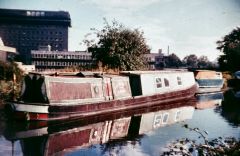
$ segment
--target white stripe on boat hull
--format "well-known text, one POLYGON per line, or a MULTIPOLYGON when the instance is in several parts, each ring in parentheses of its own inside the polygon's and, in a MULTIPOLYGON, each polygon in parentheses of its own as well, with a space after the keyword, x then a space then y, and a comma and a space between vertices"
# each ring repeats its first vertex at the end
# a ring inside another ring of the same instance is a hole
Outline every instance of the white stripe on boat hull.
POLYGON ((221 91, 221 88, 198 88, 197 92, 195 93, 202 93, 213 92, 217 92, 221 91))
POLYGON ((49 113, 48 110, 49 106, 39 105, 22 104, 21 104, 16 103, 12 104, 14 105, 16 111, 26 112, 39 113, 49 113))

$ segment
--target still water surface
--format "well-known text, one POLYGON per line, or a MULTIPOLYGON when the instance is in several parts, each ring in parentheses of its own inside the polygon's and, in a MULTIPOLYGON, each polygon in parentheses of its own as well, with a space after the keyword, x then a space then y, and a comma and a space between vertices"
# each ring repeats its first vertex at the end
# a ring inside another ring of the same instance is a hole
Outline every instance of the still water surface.
POLYGON ((141 110, 137 110, 117 113, 113 114, 107 114, 100 116, 69 121, 55 122, 50 123, 42 122, 34 122, 28 123, 7 121, 3 112, 1 112, 0 131, 0 155, 59 155, 66 155, 71 156, 80 155, 93 156, 100 155, 145 156, 159 156, 166 145, 177 139, 184 138, 196 139, 197 141, 201 141, 196 133, 182 127, 183 124, 187 124, 192 128, 196 127, 209 132, 208 138, 225 137, 232 136, 240 139, 240 104, 239 102, 225 96, 224 99, 222 93, 212 94, 197 96, 197 100, 183 101, 171 104, 167 107, 157 107, 141 110))

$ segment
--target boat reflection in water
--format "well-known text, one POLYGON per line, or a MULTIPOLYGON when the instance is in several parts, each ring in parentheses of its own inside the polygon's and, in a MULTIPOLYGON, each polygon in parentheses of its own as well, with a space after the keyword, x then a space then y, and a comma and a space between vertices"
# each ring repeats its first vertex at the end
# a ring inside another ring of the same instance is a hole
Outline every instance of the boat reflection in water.
POLYGON ((220 106, 222 102, 222 101, 224 98, 223 92, 211 92, 213 93, 208 93, 196 94, 196 100, 197 100, 196 104, 196 108, 198 109, 202 109, 211 108, 216 106, 220 106))
POLYGON ((168 104, 163 106, 159 105, 152 107, 124 111, 112 114, 107 114, 74 120, 61 122, 29 122, 25 125, 16 123, 9 123, 8 127, 5 132, 5 138, 12 141, 20 140, 22 151, 24 155, 51 155, 58 154, 62 155, 73 151, 88 147, 94 144, 102 144, 112 140, 120 139, 128 140, 128 138, 137 137, 140 135, 155 129, 161 127, 188 119, 191 119, 193 115, 195 107, 195 101, 194 99, 187 102, 185 101, 180 101, 168 104))

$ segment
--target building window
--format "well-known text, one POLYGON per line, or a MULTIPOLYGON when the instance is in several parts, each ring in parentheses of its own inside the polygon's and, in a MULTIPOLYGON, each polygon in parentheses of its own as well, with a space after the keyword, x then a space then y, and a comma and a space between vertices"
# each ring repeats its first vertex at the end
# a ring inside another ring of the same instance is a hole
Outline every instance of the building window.
POLYGON ((31 12, 29 11, 26 12, 27 16, 31 16, 31 12))
POLYGON ((162 83, 161 78, 156 78, 156 86, 157 88, 161 88, 162 87, 162 83))
POLYGON ((182 82, 180 77, 177 77, 177 79, 178 85, 182 85, 182 82))
POLYGON ((45 12, 40 12, 41 17, 42 16, 45 16, 45 12))

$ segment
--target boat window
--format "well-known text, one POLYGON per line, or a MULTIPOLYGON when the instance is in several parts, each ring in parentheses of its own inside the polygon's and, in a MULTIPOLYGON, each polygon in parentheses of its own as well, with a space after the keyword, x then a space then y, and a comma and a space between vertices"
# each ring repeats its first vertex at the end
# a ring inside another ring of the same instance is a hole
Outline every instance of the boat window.
POLYGON ((165 78, 164 77, 164 81, 165 87, 169 87, 169 80, 165 78))
POLYGON ((162 123, 165 124, 169 121, 168 120, 169 115, 170 114, 166 113, 164 115, 163 113, 163 118, 162 123))
POLYGON ((162 114, 156 114, 154 118, 153 128, 154 127, 155 128, 160 127, 161 124, 162 114))
POLYGON ((178 85, 182 85, 182 82, 180 77, 177 77, 177 79, 178 85))
POLYGON ((222 74, 220 72, 216 72, 216 76, 220 78, 222 77, 222 74))
POLYGON ((156 84, 157 88, 161 88, 162 87, 162 83, 161 78, 156 78, 156 84))

